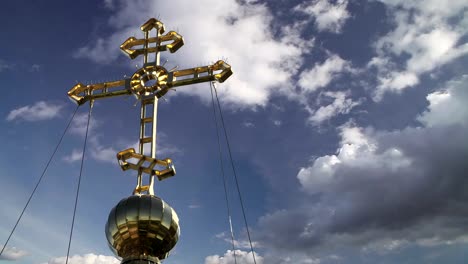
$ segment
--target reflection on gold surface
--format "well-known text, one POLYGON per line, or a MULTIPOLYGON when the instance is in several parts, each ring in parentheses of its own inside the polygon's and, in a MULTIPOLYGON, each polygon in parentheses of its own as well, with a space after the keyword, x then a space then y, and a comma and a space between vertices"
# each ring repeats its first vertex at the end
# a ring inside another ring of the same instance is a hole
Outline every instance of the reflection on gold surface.
POLYGON ((110 247, 116 255, 125 259, 130 258, 137 258, 141 256, 152 256, 160 259, 164 259, 169 255, 169 251, 174 247, 178 240, 180 232, 179 225, 179 220, 175 211, 166 203, 158 197, 150 195, 134 195, 120 201, 117 206, 111 210, 106 226, 106 236, 110 247))
POLYGON ((136 186, 132 194, 147 194, 154 195, 154 176, 161 180, 175 175, 175 167, 170 159, 156 159, 157 106, 159 98, 163 97, 168 91, 176 87, 199 83, 216 81, 222 83, 232 75, 231 66, 222 60, 210 65, 177 70, 176 67, 169 71, 160 64, 160 52, 167 51, 174 53, 184 45, 183 37, 173 30, 164 35, 165 29, 164 24, 159 20, 151 18, 140 27, 144 34, 144 38, 138 39, 132 36, 121 44, 120 49, 133 60, 142 54, 143 58, 143 67, 139 68, 130 78, 94 84, 88 84, 78 83, 69 90, 68 95, 70 99, 80 105, 94 100, 124 95, 133 95, 141 102, 140 133, 138 153, 133 149, 129 149, 119 152, 117 156, 119 162, 123 170, 133 169, 138 172, 136 186), (144 174, 150 177, 147 184, 142 183, 144 174), (150 150, 150 155, 146 156, 144 149, 148 146, 150 150), (149 61, 149 54, 154 54, 154 61, 149 61), (156 32, 155 36, 150 36, 151 31, 156 32), (160 169, 154 168, 158 165, 164 167, 160 169))
POLYGON ((184 45, 183 37, 174 31, 170 31, 164 35, 165 29, 164 24, 156 19, 151 18, 140 27, 145 37, 141 39, 130 37, 120 45, 122 51, 132 59, 143 56, 143 65, 129 78, 125 77, 121 80, 92 84, 78 83, 69 90, 68 95, 70 99, 79 105, 99 99, 125 95, 133 95, 141 102, 140 115, 140 132, 137 151, 132 148, 121 151, 116 155, 122 170, 137 170, 137 183, 131 196, 120 201, 111 211, 106 226, 106 236, 110 247, 114 253, 123 259, 122 264, 157 263, 168 256, 170 250, 176 245, 180 233, 178 216, 170 206, 158 197, 154 196, 154 186, 155 176, 160 180, 174 176, 176 172, 171 158, 160 159, 156 158, 157 120, 158 100, 170 90, 176 87, 205 82, 223 82, 232 75, 231 66, 222 60, 207 66, 202 66, 179 70, 175 67, 169 71, 160 64, 160 52, 168 51, 174 53, 184 45), (149 176, 149 184, 143 184, 143 176, 149 176), (154 62, 148 59, 151 55, 154 54, 154 62), (155 36, 149 36, 151 32, 156 33, 155 36))

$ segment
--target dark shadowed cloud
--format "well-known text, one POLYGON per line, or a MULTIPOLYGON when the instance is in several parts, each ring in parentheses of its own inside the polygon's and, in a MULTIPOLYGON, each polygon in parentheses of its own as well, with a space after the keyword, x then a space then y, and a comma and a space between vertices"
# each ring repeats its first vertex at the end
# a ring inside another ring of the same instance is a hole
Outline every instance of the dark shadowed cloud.
POLYGON ((371 128, 362 128, 352 123, 348 123, 341 127, 341 146, 336 154, 326 155, 315 159, 310 166, 300 170, 298 177, 303 191, 304 201, 301 205, 274 212, 260 219, 262 243, 280 249, 315 254, 321 249, 334 247, 334 245, 349 246, 365 249, 377 248, 390 250, 410 244, 429 246, 467 241, 466 230, 468 222, 467 196, 468 146, 467 106, 462 103, 468 101, 467 82, 468 76, 457 80, 448 82, 442 91, 437 91, 427 96, 429 103, 428 109, 417 118, 421 122, 421 126, 392 131, 378 131, 371 128), (443 117, 445 122, 439 121, 443 117))

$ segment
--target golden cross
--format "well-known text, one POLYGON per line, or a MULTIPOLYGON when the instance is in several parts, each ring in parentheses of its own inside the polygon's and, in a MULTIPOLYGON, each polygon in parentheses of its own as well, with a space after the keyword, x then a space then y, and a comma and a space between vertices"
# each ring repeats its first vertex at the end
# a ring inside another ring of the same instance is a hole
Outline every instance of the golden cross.
POLYGON ((133 169, 138 171, 137 184, 133 193, 138 194, 147 193, 154 196, 154 176, 161 180, 175 175, 175 168, 171 159, 156 159, 156 143, 158 99, 165 95, 172 88, 197 83, 213 81, 223 82, 232 75, 231 66, 221 60, 211 65, 180 70, 173 70, 169 71, 160 65, 160 52, 167 51, 174 53, 184 44, 183 38, 175 30, 162 35, 165 31, 164 24, 156 19, 151 18, 139 28, 144 32, 144 39, 128 38, 119 48, 132 59, 144 54, 144 65, 129 78, 116 81, 85 85, 79 82, 68 91, 68 96, 79 105, 98 99, 133 94, 141 101, 139 148, 137 153, 133 147, 122 151, 117 154, 118 162, 123 170, 133 169), (142 174, 149 174, 149 184, 144 185, 142 181, 142 174), (150 144, 150 156, 146 156, 144 149, 146 144, 150 144), (154 61, 148 62, 149 53, 155 53, 154 61), (150 38, 150 32, 156 29, 156 36, 150 38), (151 134, 147 135, 147 127, 151 123, 151 134))

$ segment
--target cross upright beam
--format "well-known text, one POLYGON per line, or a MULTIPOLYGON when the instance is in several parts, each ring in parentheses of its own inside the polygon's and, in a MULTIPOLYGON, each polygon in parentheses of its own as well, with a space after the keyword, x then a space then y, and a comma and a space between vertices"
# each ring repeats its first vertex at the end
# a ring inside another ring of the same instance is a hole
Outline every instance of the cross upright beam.
POLYGON ((230 65, 222 60, 210 65, 179 70, 166 70, 160 63, 160 52, 167 51, 174 54, 184 43, 183 37, 173 30, 165 34, 164 24, 157 19, 151 18, 140 27, 145 36, 142 40, 132 37, 123 42, 120 48, 132 60, 143 54, 143 67, 137 70, 131 77, 116 81, 85 85, 79 82, 69 90, 68 95, 70 99, 80 105, 93 100, 126 95, 133 95, 141 101, 139 147, 137 152, 133 147, 117 153, 118 162, 123 170, 135 169, 138 173, 137 184, 133 192, 135 194, 146 194, 154 195, 154 175, 160 180, 176 175, 175 168, 171 159, 156 159, 156 152, 157 118, 158 99, 165 95, 169 90, 175 87, 211 81, 223 82, 233 74, 230 65), (149 184, 143 184, 142 175, 149 175, 149 184), (146 155, 145 148, 146 144, 150 144, 150 156, 146 155), (155 54, 154 61, 148 61, 151 53, 155 54), (148 128, 151 123, 151 133, 147 136, 148 128), (156 31, 155 37, 150 36, 151 31, 156 31))

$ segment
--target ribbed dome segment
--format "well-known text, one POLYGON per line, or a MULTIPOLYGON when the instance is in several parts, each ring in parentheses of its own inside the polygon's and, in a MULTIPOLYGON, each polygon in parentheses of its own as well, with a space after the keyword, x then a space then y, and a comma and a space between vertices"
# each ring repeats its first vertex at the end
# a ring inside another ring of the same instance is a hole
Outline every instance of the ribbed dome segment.
POLYGON ((106 234, 109 245, 113 252, 118 256, 124 259, 133 258, 139 258, 147 256, 160 259, 164 259, 169 255, 169 251, 174 247, 178 240, 180 232, 177 214, 168 204, 158 197, 150 195, 133 195, 120 201, 111 211, 106 226, 106 234))

